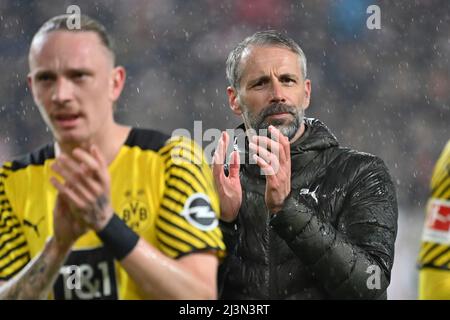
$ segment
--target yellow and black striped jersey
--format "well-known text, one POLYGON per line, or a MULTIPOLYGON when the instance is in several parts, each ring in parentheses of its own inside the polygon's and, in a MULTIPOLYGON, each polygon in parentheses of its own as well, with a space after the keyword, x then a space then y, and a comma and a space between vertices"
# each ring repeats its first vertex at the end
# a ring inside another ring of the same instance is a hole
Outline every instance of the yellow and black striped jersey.
POLYGON ((431 181, 431 195, 427 205, 427 213, 423 231, 421 249, 419 255, 419 299, 450 299, 450 140, 443 151, 435 166, 431 181))
MULTIPOLYGON (((218 223, 220 206, 213 182, 212 173, 204 158, 202 149, 189 139, 181 137, 170 138, 156 131, 133 128, 115 159, 109 166, 111 181, 111 202, 116 214, 144 239, 169 257, 175 258, 201 250, 213 250, 220 258, 224 255, 225 249, 218 223)), ((56 175, 50 168, 55 159, 55 145, 47 145, 19 160, 5 163, 0 170, 0 280, 7 280, 14 276, 35 256, 42 251, 46 241, 53 233, 53 212, 57 192, 50 182, 50 177, 56 175)), ((107 252, 94 232, 90 231, 78 240, 60 272, 50 299, 138 299, 142 296, 138 288, 117 261, 107 252), (75 288, 68 285, 75 270, 81 274, 81 285, 75 288)))

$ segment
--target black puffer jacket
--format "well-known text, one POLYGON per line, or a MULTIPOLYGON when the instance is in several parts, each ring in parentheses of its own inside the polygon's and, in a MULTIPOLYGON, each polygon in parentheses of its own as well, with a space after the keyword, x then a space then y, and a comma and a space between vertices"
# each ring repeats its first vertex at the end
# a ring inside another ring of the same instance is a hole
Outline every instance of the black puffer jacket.
POLYGON ((221 299, 386 299, 386 290, 389 284, 394 254, 394 246, 397 230, 397 206, 394 185, 383 161, 372 155, 339 147, 336 139, 320 121, 306 118, 306 130, 303 136, 291 146, 292 172, 291 194, 285 202, 284 208, 275 216, 271 217, 264 202, 265 180, 256 165, 241 165, 240 177, 243 190, 243 200, 238 217, 234 223, 221 223, 229 254, 219 269, 219 293, 221 299))

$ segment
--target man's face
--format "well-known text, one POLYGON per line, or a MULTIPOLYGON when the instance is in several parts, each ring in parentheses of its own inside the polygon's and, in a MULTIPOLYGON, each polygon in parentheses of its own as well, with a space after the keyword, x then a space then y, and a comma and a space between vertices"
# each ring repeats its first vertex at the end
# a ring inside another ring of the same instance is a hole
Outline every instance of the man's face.
POLYGON ((239 92, 228 89, 231 107, 236 114, 242 114, 248 121, 251 127, 256 130, 267 129, 269 125, 273 125, 291 140, 301 128, 304 111, 309 106, 310 90, 310 80, 303 80, 299 56, 288 49, 278 47, 263 46, 259 47, 252 47, 244 53, 241 62, 242 73, 239 92))
POLYGON ((51 129, 57 141, 61 143, 80 144, 91 139, 113 120, 113 103, 119 96, 123 86, 124 73, 123 68, 114 68, 112 57, 107 48, 103 46, 97 34, 93 32, 82 32, 54 31, 35 39, 30 50, 29 62, 31 67, 28 79, 33 95, 34 100, 47 124, 51 129))

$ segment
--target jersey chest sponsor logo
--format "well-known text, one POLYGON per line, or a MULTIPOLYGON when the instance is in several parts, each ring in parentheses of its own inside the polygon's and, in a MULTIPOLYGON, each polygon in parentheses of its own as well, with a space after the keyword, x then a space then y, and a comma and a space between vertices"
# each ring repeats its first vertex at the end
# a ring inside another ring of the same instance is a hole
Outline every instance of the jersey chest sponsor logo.
POLYGON ((429 241, 439 243, 450 243, 450 201, 443 200, 437 199, 431 199, 428 204, 427 208, 427 212, 425 228, 423 237, 425 241, 429 241))
POLYGON ((54 296, 56 300, 114 300, 118 299, 118 290, 113 256, 103 247, 84 250, 73 250, 64 265, 60 270, 60 274, 54 286, 54 296))
POLYGON ((180 214, 185 217, 188 222, 199 229, 204 231, 208 231, 212 230, 217 227, 218 223, 215 212, 213 211, 211 207, 209 198, 205 194, 197 193, 192 195, 186 200, 183 212, 180 214))
POLYGON ((149 214, 150 214, 148 205, 146 202, 144 197, 145 193, 143 189, 139 189, 134 195, 131 191, 125 191, 125 197, 126 199, 121 205, 118 212, 123 221, 131 228, 136 232, 142 231, 144 229, 149 218, 149 214))

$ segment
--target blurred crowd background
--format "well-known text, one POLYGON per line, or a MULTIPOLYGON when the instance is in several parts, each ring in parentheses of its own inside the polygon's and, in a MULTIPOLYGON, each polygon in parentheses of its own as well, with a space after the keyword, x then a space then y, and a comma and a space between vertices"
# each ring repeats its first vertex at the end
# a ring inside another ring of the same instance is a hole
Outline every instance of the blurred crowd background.
POLYGON ((446 141, 450 138, 450 0, 387 1, 365 0, 308 1, 280 0, 190 0, 62 1, 24 1, 0 0, 0 162, 29 151, 49 141, 51 136, 33 102, 26 80, 28 70, 27 55, 31 38, 43 22, 55 15, 65 13, 69 5, 78 5, 83 13, 90 15, 103 23, 115 38, 118 63, 127 68, 127 84, 117 107, 117 121, 134 126, 155 128, 170 133, 178 127, 193 131, 194 121, 202 121, 203 130, 210 128, 226 129, 235 127, 241 122, 229 110, 226 95, 225 60, 230 50, 241 40, 259 30, 276 29, 295 39, 302 47, 308 59, 308 76, 312 81, 312 101, 306 116, 322 119, 335 134, 342 145, 379 155, 389 167, 397 187, 400 211, 396 258, 389 295, 389 299, 415 299, 417 282, 416 257, 418 251, 430 176, 435 162, 446 141), (369 30, 365 24, 369 15, 366 10, 373 3, 381 8, 381 29, 369 30))

